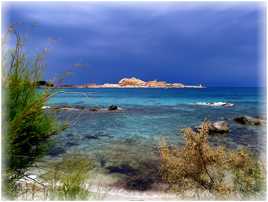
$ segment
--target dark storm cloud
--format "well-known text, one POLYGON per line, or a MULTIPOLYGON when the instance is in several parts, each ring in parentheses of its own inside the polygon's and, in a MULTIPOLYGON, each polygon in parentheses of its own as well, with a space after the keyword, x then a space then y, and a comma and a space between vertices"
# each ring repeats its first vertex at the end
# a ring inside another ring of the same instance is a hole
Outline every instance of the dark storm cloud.
POLYGON ((153 79, 191 83, 204 83, 210 86, 214 85, 223 86, 257 86, 265 69, 261 65, 263 58, 263 45, 264 5, 259 3, 180 3, 176 2, 170 3, 121 3, 117 2, 81 3, 70 2, 66 3, 10 3, 4 5, 6 24, 18 22, 24 23, 17 27, 27 38, 27 50, 31 52, 48 46, 50 50, 47 59, 48 68, 46 74, 48 78, 70 69, 74 71, 74 75, 65 81, 70 83, 107 82, 115 82, 123 76, 135 76, 145 80, 153 79), (75 64, 83 65, 83 68, 75 68, 75 64))

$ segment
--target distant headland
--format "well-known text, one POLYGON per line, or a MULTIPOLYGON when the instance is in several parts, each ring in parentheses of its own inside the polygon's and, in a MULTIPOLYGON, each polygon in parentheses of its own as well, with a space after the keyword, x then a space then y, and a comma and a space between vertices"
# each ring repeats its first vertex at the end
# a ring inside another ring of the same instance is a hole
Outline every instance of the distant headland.
POLYGON ((118 83, 114 83, 96 84, 92 84, 72 85, 63 85, 57 86, 55 87, 68 88, 203 88, 205 87, 201 84, 195 85, 187 85, 180 83, 170 83, 163 81, 159 81, 155 80, 151 81, 144 81, 140 79, 133 77, 129 78, 125 78, 121 79, 118 83))

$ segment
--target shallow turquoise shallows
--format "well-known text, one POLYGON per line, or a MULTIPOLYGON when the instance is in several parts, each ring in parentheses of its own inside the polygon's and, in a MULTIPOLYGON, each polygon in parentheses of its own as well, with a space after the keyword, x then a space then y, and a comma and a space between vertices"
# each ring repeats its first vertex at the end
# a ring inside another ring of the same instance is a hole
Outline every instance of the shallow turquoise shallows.
POLYGON ((236 148, 240 146, 244 146, 257 153, 265 150, 265 142, 266 128, 259 126, 248 126, 240 125, 234 122, 233 118, 243 115, 258 116, 266 116, 266 98, 264 92, 265 89, 257 88, 205 88, 203 89, 55 89, 55 91, 65 91, 53 97, 48 101, 47 105, 76 105, 88 107, 95 107, 106 108, 111 105, 116 105, 123 109, 115 112, 94 112, 74 110, 57 112, 57 117, 62 121, 68 121, 70 124, 70 128, 55 137, 56 141, 55 147, 61 146, 65 152, 72 152, 76 151, 83 152, 90 154, 98 154, 102 152, 110 152, 114 151, 130 153, 133 155, 150 155, 152 151, 157 150, 158 145, 161 138, 166 139, 170 144, 179 145, 184 143, 183 135, 181 133, 181 128, 198 126, 205 119, 212 121, 225 120, 229 123, 230 129, 230 133, 226 135, 218 135, 210 137, 211 144, 223 144, 231 148, 236 148), (230 107, 216 106, 208 106, 204 103, 210 103, 211 102, 227 102, 235 105, 230 107))

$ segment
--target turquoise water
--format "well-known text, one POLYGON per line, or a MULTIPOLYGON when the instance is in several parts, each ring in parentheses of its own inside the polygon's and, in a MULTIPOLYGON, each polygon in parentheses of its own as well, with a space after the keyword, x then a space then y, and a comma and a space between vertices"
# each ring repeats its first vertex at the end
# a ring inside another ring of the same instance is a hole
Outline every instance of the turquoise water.
POLYGON ((209 102, 226 101, 235 103, 248 102, 252 102, 259 103, 265 101, 263 90, 265 89, 249 88, 215 88, 193 89, 150 89, 146 89, 58 89, 72 94, 60 94, 49 101, 49 104, 81 104, 93 106, 104 106, 114 104, 121 106, 176 106, 182 104, 194 104, 198 102, 209 102))
POLYGON ((230 133, 227 135, 221 135, 210 137, 211 144, 223 144, 231 148, 236 148, 240 146, 244 146, 255 152, 265 151, 265 142, 266 128, 258 126, 245 126, 234 123, 233 118, 241 115, 260 116, 266 116, 265 99, 264 89, 252 88, 205 88, 203 89, 57 89, 57 91, 63 90, 66 93, 61 93, 50 99, 47 105, 76 105, 90 107, 101 107, 106 108, 110 105, 116 105, 123 109, 115 112, 65 111, 61 111, 57 112, 58 119, 62 121, 69 121, 70 127, 59 135, 55 137, 56 143, 54 147, 60 147, 65 150, 61 152, 82 152, 94 155, 98 158, 105 158, 105 155, 121 155, 120 159, 141 156, 149 156, 156 152, 161 138, 165 138, 170 144, 179 145, 184 143, 183 135, 179 131, 186 127, 193 127, 199 125, 206 118, 212 121, 227 120, 230 127, 230 133), (197 104, 200 102, 224 102, 233 103, 234 107, 216 107, 201 105, 197 104))

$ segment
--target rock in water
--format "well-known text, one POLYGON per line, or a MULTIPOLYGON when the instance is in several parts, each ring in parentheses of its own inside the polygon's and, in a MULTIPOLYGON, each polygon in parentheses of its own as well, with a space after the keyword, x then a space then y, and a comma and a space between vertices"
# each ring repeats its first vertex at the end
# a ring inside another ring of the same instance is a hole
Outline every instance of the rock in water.
POLYGON ((49 150, 48 155, 55 157, 56 156, 60 156, 58 155, 62 154, 66 152, 64 148, 59 146, 55 146, 57 147, 53 147, 53 148, 49 150))
POLYGON ((108 110, 113 111, 113 110, 117 110, 119 108, 115 105, 112 105, 108 107, 108 110))
MULTIPOLYGON (((208 122, 208 130, 210 131, 208 131, 210 135, 217 134, 221 134, 228 133, 229 131, 229 127, 227 122, 225 121, 217 121, 215 122, 208 122)), ((200 130, 202 126, 198 126, 200 127, 196 127, 197 131, 199 131, 200 130)))
POLYGON ((144 191, 150 189, 154 181, 153 180, 150 176, 136 176, 129 178, 127 181, 126 185, 128 189, 133 190, 144 191))
POLYGON ((125 164, 121 164, 123 165, 115 166, 109 166, 105 168, 110 172, 108 173, 117 173, 124 174, 129 176, 133 176, 137 174, 138 171, 134 168, 129 165, 125 164))
POLYGON ((238 117, 234 118, 234 121, 240 124, 245 125, 262 125, 264 122, 264 120, 260 118, 256 118, 249 116, 240 116, 242 117, 238 117))
POLYGON ((212 124, 209 129, 211 133, 225 133, 229 132, 229 127, 227 122, 225 121, 219 121, 212 123, 212 124))
POLYGON ((97 108, 91 108, 90 111, 95 112, 99 111, 99 109, 97 108))
POLYGON ((95 135, 86 134, 85 136, 84 134, 84 138, 87 139, 100 139, 95 135))

